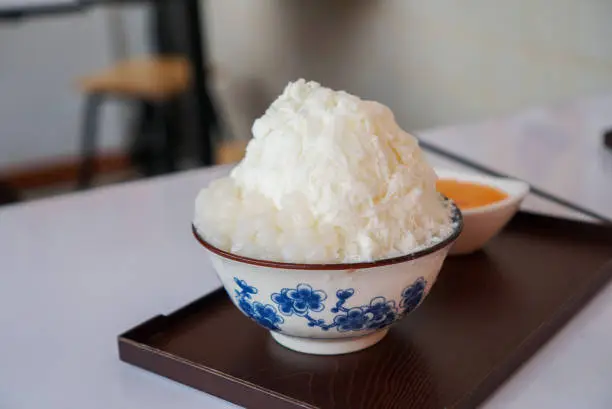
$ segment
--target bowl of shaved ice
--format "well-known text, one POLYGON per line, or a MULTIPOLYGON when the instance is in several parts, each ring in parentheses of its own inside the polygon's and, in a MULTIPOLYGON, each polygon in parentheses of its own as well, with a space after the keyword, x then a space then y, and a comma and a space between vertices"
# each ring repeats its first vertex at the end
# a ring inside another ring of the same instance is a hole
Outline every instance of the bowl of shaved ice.
POLYGON ((226 177, 215 180, 197 194, 192 228, 193 234, 206 250, 216 272, 233 302, 245 315, 270 332, 272 337, 283 346, 300 352, 327 355, 353 352, 375 345, 384 338, 391 326, 418 307, 432 288, 450 247, 462 230, 462 218, 458 207, 436 191, 436 173, 426 160, 415 137, 400 128, 389 108, 377 102, 364 100, 343 91, 335 91, 312 81, 298 80, 287 85, 283 92, 254 124, 245 156, 226 177))

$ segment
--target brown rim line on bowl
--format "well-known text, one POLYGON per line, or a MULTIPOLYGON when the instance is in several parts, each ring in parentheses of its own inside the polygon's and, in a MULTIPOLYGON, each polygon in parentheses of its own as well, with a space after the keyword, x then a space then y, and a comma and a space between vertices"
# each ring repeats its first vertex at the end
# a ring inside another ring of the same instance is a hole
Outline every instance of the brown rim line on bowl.
POLYGON ((451 201, 449 201, 452 211, 452 221, 453 229, 452 233, 441 241, 430 246, 402 256, 378 260, 370 262, 346 263, 313 264, 293 263, 256 259, 239 255, 222 250, 212 245, 200 237, 195 226, 192 223, 192 231, 194 236, 200 244, 210 251, 222 257, 247 264, 271 268, 302 270, 338 270, 361 269, 377 267, 405 262, 419 258, 435 252, 453 243, 459 236, 463 228, 463 220, 460 209, 451 201))

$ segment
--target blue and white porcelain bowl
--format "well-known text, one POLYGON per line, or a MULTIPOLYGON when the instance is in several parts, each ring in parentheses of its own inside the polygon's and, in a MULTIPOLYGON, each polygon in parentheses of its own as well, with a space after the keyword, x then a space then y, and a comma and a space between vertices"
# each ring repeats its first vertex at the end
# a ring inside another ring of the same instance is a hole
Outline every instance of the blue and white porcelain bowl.
POLYGON ((215 247, 203 240, 193 228, 194 236, 209 252, 214 267, 232 301, 247 316, 269 331, 277 342, 286 347, 304 353, 327 355, 348 353, 364 349, 377 343, 386 335, 390 326, 417 308, 427 295, 435 281, 450 247, 462 230, 462 218, 458 209, 452 204, 453 208, 453 232, 445 239, 427 248, 399 257, 365 263, 323 264, 294 264, 253 259, 226 252, 215 247))

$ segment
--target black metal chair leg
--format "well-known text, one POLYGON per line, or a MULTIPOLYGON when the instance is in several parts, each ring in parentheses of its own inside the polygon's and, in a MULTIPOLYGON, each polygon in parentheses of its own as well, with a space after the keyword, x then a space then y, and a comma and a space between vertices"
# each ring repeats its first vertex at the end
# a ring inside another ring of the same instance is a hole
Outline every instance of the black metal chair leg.
POLYGON ((138 101, 139 103, 136 126, 133 131, 134 138, 131 149, 131 160, 145 176, 150 176, 154 174, 154 170, 153 155, 151 143, 151 134, 156 131, 153 127, 154 123, 155 107, 153 104, 147 101, 138 101))
POLYGON ((152 129, 148 136, 151 149, 151 163, 152 175, 158 175, 166 173, 167 165, 165 156, 167 148, 167 140, 165 122, 165 116, 163 103, 156 103, 154 107, 154 111, 151 124, 152 129))
POLYGON ((141 101, 141 107, 138 128, 136 131, 136 138, 132 147, 132 161, 138 165, 146 176, 152 176, 167 173, 175 170, 178 147, 173 142, 176 131, 173 124, 175 120, 173 102, 155 102, 141 101))
POLYGON ((185 22, 188 39, 186 53, 192 65, 194 99, 196 111, 195 117, 196 135, 200 138, 199 143, 199 153, 200 159, 203 165, 208 166, 215 164, 215 155, 212 137, 213 131, 218 130, 219 122, 207 83, 207 71, 206 62, 207 56, 205 52, 203 37, 206 31, 202 29, 202 22, 206 20, 202 18, 203 12, 200 0, 185 0, 185 22))
POLYGON ((174 172, 177 167, 177 160, 179 156, 179 151, 181 144, 180 138, 181 134, 181 130, 177 128, 177 123, 178 117, 177 113, 178 107, 178 101, 172 99, 172 101, 165 102, 161 108, 161 114, 163 115, 164 129, 164 148, 163 155, 164 167, 166 172, 174 172))
POLYGON ((91 182, 95 169, 95 153, 97 142, 98 110, 104 98, 101 94, 89 94, 85 102, 84 114, 81 139, 81 165, 78 177, 78 189, 85 189, 91 186, 91 182))

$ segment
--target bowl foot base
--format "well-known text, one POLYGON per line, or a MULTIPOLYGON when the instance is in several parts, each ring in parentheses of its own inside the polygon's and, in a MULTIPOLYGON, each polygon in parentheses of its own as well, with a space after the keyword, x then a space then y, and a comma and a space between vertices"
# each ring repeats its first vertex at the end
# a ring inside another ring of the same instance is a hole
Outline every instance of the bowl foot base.
POLYGON ((374 345, 386 336, 388 329, 383 329, 363 336, 348 338, 324 339, 305 338, 289 336, 278 332, 271 331, 271 334, 275 341, 284 346, 295 351, 304 353, 320 355, 332 355, 349 353, 359 351, 374 345))

